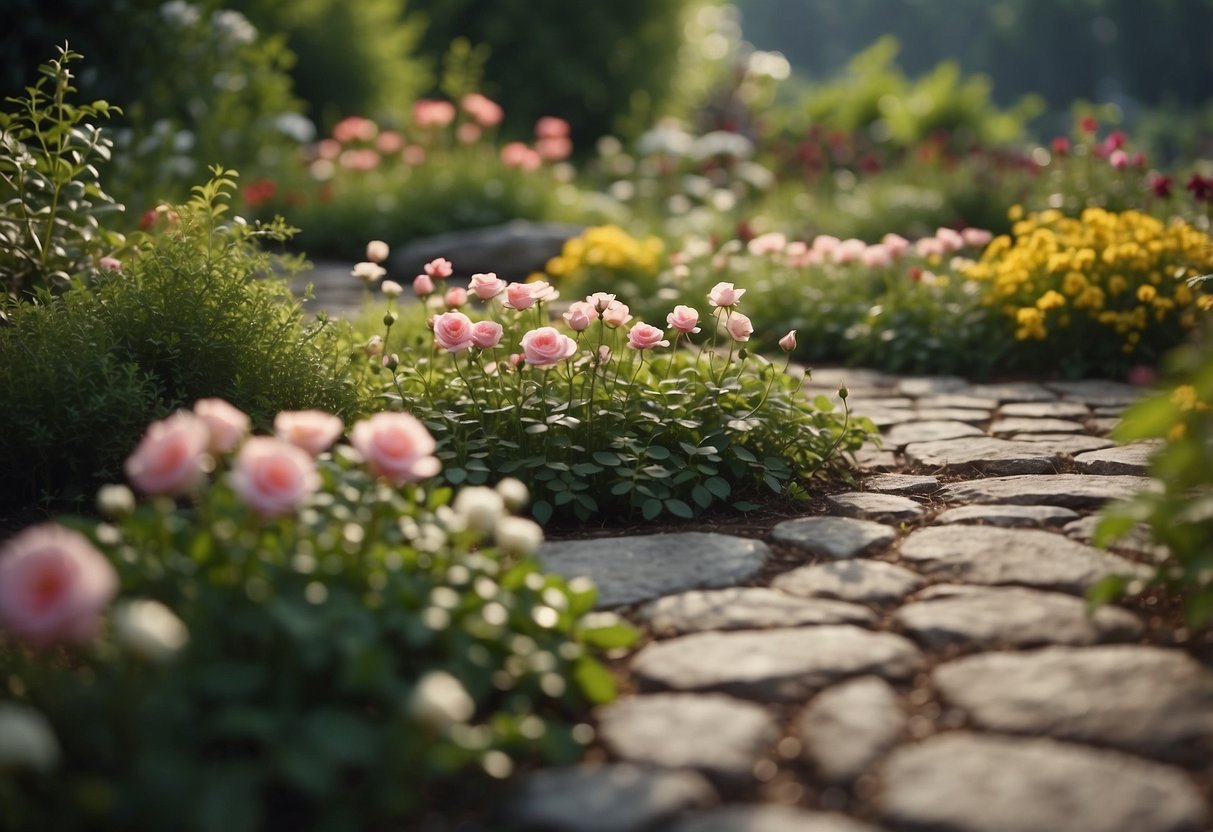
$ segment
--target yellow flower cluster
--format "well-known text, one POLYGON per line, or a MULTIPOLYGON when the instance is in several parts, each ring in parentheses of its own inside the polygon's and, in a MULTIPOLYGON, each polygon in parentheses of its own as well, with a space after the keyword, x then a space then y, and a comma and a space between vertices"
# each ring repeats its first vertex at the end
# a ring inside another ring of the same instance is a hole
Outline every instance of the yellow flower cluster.
POLYGON ((554 278, 580 278, 587 272, 601 269, 636 276, 655 277, 660 269, 663 244, 659 238, 652 236, 641 239, 632 236, 618 226, 612 225, 592 226, 580 235, 565 242, 561 254, 549 260, 545 267, 547 275, 554 278))
POLYGON ((1150 328, 1166 326, 1189 330, 1197 324, 1197 311, 1213 307, 1213 296, 1201 295, 1191 289, 1186 280, 1213 271, 1213 242, 1208 235, 1183 222, 1168 223, 1138 211, 1113 212, 1091 207, 1078 218, 1066 217, 1051 209, 1025 217, 1013 209, 1012 235, 994 238, 979 261, 965 271, 966 278, 989 282, 988 302, 1001 308, 1016 324, 1017 340, 1045 340, 1052 333, 1094 325, 1119 337, 1124 354, 1132 354, 1150 328))

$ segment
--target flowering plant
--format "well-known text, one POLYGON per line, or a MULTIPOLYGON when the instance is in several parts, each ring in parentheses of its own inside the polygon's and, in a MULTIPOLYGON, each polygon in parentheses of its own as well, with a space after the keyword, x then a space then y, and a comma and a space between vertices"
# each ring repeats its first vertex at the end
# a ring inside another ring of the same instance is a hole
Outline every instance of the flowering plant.
POLYGON ((663 244, 659 237, 649 236, 642 239, 634 237, 618 226, 604 225, 588 228, 581 234, 566 241, 559 255, 549 260, 544 268, 544 276, 554 279, 567 295, 592 286, 609 288, 613 293, 626 297, 639 297, 653 293, 660 268, 663 244))
POLYGON ((128 475, 142 502, 126 486, 106 486, 97 498, 105 523, 77 518, 30 528, 0 545, 0 671, 9 701, 0 712, 0 732, 23 740, 0 755, 0 802, 16 827, 154 829, 387 828, 449 804, 464 806, 524 761, 571 761, 593 734, 576 719, 588 701, 607 701, 614 691, 610 675, 592 655, 593 648, 627 646, 634 633, 610 614, 589 614, 596 594, 590 584, 542 574, 530 555, 542 537, 535 523, 509 514, 527 499, 518 481, 453 493, 425 481, 437 469, 433 441, 420 423, 405 413, 384 413, 353 425, 350 446, 339 442, 342 421, 319 411, 279 413, 273 436, 248 436, 248 421, 227 404, 212 399, 152 425, 126 463, 128 475))
POLYGON ((386 314, 387 334, 372 350, 387 379, 385 395, 393 405, 416 413, 435 434, 447 482, 484 483, 506 474, 526 480, 535 493, 534 516, 545 523, 559 512, 583 519, 620 512, 650 520, 664 514, 687 519, 720 503, 751 511, 756 493, 803 495, 802 480, 827 469, 862 443, 866 431, 822 397, 812 402, 799 393, 800 380, 789 374, 789 360, 780 367, 746 349, 755 327, 738 306, 746 290, 722 282, 711 291, 707 315, 685 304, 650 322, 640 321, 616 295, 598 292, 570 304, 557 322, 548 314, 559 293, 544 281, 508 284, 492 275, 474 275, 471 290, 436 291, 426 299, 447 311, 433 314, 427 323, 433 334, 392 333, 396 312, 386 314))

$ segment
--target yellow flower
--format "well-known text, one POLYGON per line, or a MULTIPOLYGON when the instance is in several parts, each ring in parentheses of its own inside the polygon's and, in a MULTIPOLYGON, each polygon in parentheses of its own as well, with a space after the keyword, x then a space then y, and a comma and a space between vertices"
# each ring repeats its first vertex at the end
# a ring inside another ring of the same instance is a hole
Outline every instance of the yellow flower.
POLYGON ((1023 206, 1016 204, 1011 206, 1008 212, 1008 219, 1012 221, 1020 220, 1024 214, 1023 206))
POLYGON ((1157 295, 1157 291, 1153 285, 1148 284, 1144 284, 1138 287, 1136 294, 1138 301, 1144 304, 1153 301, 1157 295))
POLYGON ((1054 290, 1049 290, 1036 301, 1036 307, 1041 310, 1047 310, 1060 307, 1065 306, 1066 302, 1065 297, 1061 294, 1054 290))
POLYGON ((1176 387, 1171 394, 1171 401, 1180 411, 1189 411, 1193 409, 1199 401, 1194 386, 1190 384, 1185 384, 1176 387))

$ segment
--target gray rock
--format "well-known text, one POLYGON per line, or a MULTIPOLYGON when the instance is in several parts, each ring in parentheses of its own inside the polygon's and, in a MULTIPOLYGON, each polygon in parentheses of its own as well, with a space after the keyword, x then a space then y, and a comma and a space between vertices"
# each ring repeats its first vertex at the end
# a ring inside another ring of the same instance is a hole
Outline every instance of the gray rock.
POLYGON ((919 421, 953 421, 975 425, 990 421, 990 411, 965 408, 920 407, 915 412, 919 421))
POLYGON ((1082 423, 1069 420, 1049 418, 1027 418, 1012 417, 996 419, 990 427, 990 433, 996 436, 1003 437, 1024 433, 1082 433, 1085 429, 1082 423))
POLYGON ((688 592, 661 598, 646 605, 639 613, 657 635, 666 636, 710 630, 762 629, 811 625, 844 623, 872 625, 876 616, 866 608, 840 601, 798 598, 773 589, 752 587, 688 592))
POLYGON ((1081 453, 1075 457, 1075 462, 1082 470, 1093 474, 1112 475, 1138 475, 1143 476, 1148 473, 1150 460, 1163 444, 1160 440, 1136 442, 1127 445, 1081 453))
POLYGON ((584 766, 540 770, 526 778, 506 812, 508 818, 523 829, 550 832, 642 832, 685 810, 712 805, 717 799, 713 788, 701 774, 686 770, 668 770, 625 763, 599 766, 584 766))
POLYGON ((852 395, 870 398, 898 395, 896 388, 898 383, 896 378, 878 371, 852 368, 814 368, 811 372, 811 378, 805 383, 808 387, 836 392, 840 387, 846 387, 852 395))
POLYGON ((815 555, 828 557, 837 560, 857 557, 888 545, 896 538, 895 530, 882 524, 866 520, 838 517, 808 517, 781 522, 772 529, 772 537, 775 541, 797 547, 815 555))
MULTIPOLYGON (((1121 550, 1151 557, 1158 561, 1168 558, 1168 548, 1154 541, 1150 527, 1144 524, 1135 524, 1126 535, 1108 544, 1107 548, 1114 550, 1121 550)), ((1075 520, 1063 527, 1063 532, 1070 538, 1087 543, 1093 542, 1096 527, 1102 518, 1098 515, 1090 515, 1075 520)))
POLYGON ((868 410, 910 409, 914 407, 914 400, 906 397, 880 397, 860 398, 852 395, 847 402, 853 412, 861 412, 868 410))
POLYGON ((865 492, 850 492, 828 496, 826 500, 835 512, 846 517, 893 522, 911 521, 923 516, 924 510, 920 504, 906 497, 897 495, 865 492))
POLYGON ((988 474, 1015 474, 1052 472, 1057 466, 1056 456, 1050 448, 1033 443, 1017 442, 986 436, 978 436, 939 441, 914 443, 905 448, 906 461, 911 466, 936 470, 942 473, 964 473, 976 471, 988 474))
POLYGON ((1043 450, 1049 453, 1059 455, 1073 455, 1087 451, 1096 450, 1114 446, 1115 442, 1109 438, 1092 436, 1087 434, 1063 434, 1045 433, 1041 434, 1022 433, 1011 435, 1011 441, 1037 443, 1041 445, 1043 450))
POLYGON ((1001 588, 938 585, 930 588, 919 601, 901 607, 894 616, 896 626, 927 648, 940 649, 956 644, 981 647, 1008 646, 1025 647, 1049 644, 1082 645, 1138 638, 1143 628, 1139 619, 1127 610, 1106 606, 1089 615, 1085 600, 1062 594, 1015 587, 1001 588))
POLYGON ((1120 417, 1097 417, 1088 421, 1087 426, 1093 431, 1098 434, 1103 435, 1109 434, 1119 426, 1121 422, 1120 417))
POLYGON ((1051 647, 1024 653, 986 653, 942 664, 932 674, 936 686, 945 699, 965 711, 975 725, 987 730, 1038 735, 1111 746, 1167 760, 1206 764, 1213 749, 1213 672, 1182 652, 1140 645, 1109 645, 1094 647, 1051 647))
POLYGON ((939 394, 920 397, 917 401, 917 405, 921 408, 953 408, 971 410, 990 411, 998 407, 998 400, 994 398, 968 395, 963 392, 939 394))
POLYGON ((897 385, 898 392, 903 395, 917 398, 934 395, 954 393, 965 388, 968 384, 963 378, 952 376, 928 376, 926 377, 908 377, 898 380, 897 385))
POLYGON ((935 476, 896 474, 882 474, 865 478, 862 482, 862 488, 867 491, 881 493, 902 495, 913 494, 921 495, 932 493, 939 488, 939 481, 935 476))
POLYGON ((885 603, 899 601, 926 583, 918 574, 902 567, 880 561, 864 560, 850 560, 804 566, 778 576, 771 585, 776 589, 798 596, 834 598, 858 603, 885 603))
POLYGON ((802 742, 805 756, 812 761, 824 779, 838 783, 849 782, 865 771, 873 762, 895 744, 905 732, 907 719, 892 688, 882 679, 875 677, 863 677, 828 688, 812 700, 797 722, 797 733, 802 742))
POLYGON ((1100 380, 1081 380, 1065 382, 1048 382, 1045 386, 1066 398, 1079 401, 1093 407, 1124 407, 1137 400, 1147 391, 1142 388, 1127 384, 1100 380))
POLYGON ((1078 518, 1078 514, 1072 510, 1057 506, 990 505, 976 504, 948 509, 936 516, 934 522, 940 525, 946 525, 956 523, 975 523, 1007 527, 1061 526, 1078 518))
POLYGON ((717 694, 653 694, 621 700, 602 710, 599 716, 599 736, 614 755, 629 762, 663 767, 696 769, 713 778, 731 785, 751 780, 755 763, 765 755, 779 738, 781 732, 774 718, 759 705, 717 694))
POLYGON ((1097 507, 1108 501, 1131 497, 1145 490, 1158 488, 1157 482, 1143 477, 1061 474, 1049 476, 1026 475, 991 478, 950 484, 941 489, 937 496, 948 502, 974 502, 1028 505, 1045 504, 1080 509, 1097 507))
POLYGON ((610 607, 638 602, 693 588, 727 586, 749 578, 761 568, 769 554, 768 546, 759 541, 710 533, 693 532, 544 543, 539 549, 539 558, 546 569, 567 578, 589 576, 599 588, 597 607, 610 607))
POLYGON ((999 415, 1004 418, 1015 417, 1034 419, 1074 419, 1081 420, 1091 415, 1090 409, 1084 403, 1073 401, 1053 401, 1049 402, 1019 402, 1007 404, 1000 408, 999 415))
POLYGON ((1073 830, 1077 832, 1196 832, 1204 827, 1206 813, 1202 797, 1182 771, 1115 752, 1090 749, 1049 740, 948 733, 892 751, 882 769, 880 790, 876 797, 877 812, 896 828, 958 832, 1042 832, 1046 830, 1073 830))
POLYGON ((681 817, 671 826, 665 828, 660 832, 882 832, 878 828, 840 814, 813 811, 787 806, 769 805, 732 805, 713 810, 691 813, 681 817))
POLYGON ((560 254, 565 241, 580 234, 585 228, 577 225, 516 220, 498 226, 457 231, 417 240, 397 249, 391 259, 393 273, 404 275, 411 280, 411 276, 420 272, 424 264, 438 257, 448 258, 461 278, 480 272, 493 272, 508 280, 522 280, 535 271, 541 271, 549 259, 560 254))
POLYGON ((928 576, 967 583, 991 585, 1012 584, 1082 594, 1099 581, 1111 575, 1137 576, 1143 574, 1143 568, 1119 556, 1102 551, 1047 531, 1028 529, 1007 529, 989 526, 950 525, 925 528, 911 533, 903 542, 899 550, 901 559, 908 565, 928 576))
POLYGON ((861 470, 870 471, 892 470, 899 467, 898 459, 893 452, 879 447, 871 443, 865 443, 856 453, 856 464, 861 470))
POLYGON ((968 395, 972 395, 996 399, 1001 403, 1014 402, 1042 402, 1055 400, 1058 396, 1040 384, 1028 382, 1015 382, 1011 383, 973 385, 965 391, 968 395))
POLYGON ((855 415, 861 417, 869 419, 876 427, 882 430, 895 426, 919 421, 917 412, 911 409, 890 409, 868 408, 861 411, 855 411, 855 415))
POLYGON ((900 449, 912 443, 928 442, 983 435, 982 431, 972 425, 950 419, 949 421, 917 421, 893 426, 885 435, 883 441, 889 447, 900 449))
POLYGON ((908 678, 921 667, 922 656, 909 640, 889 633, 874 633, 849 625, 757 631, 699 633, 647 645, 631 660, 634 677, 644 687, 691 691, 715 691, 757 700, 793 702, 846 677, 872 674, 895 680, 908 678))

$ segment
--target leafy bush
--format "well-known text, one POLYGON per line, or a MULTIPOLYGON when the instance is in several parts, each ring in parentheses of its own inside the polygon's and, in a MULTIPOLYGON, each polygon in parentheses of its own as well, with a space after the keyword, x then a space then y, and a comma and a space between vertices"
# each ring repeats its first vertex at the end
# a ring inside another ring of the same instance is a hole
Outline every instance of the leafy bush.
POLYGON ((362 411, 366 402, 355 381, 340 327, 323 319, 308 324, 282 280, 269 275, 291 264, 260 249, 259 242, 282 239, 288 231, 282 226, 222 225, 222 201, 234 185, 230 176, 220 176, 199 190, 193 202, 160 214, 172 231, 146 238, 117 271, 105 271, 91 288, 73 288, 56 303, 18 305, 10 309, 11 325, 0 329, 0 361, 6 369, 0 380, 0 458, 7 460, 0 478, 0 494, 22 505, 46 493, 70 496, 114 476, 123 449, 130 447, 146 419, 206 396, 224 396, 250 412, 261 425, 280 409, 319 407, 348 416, 362 411))
MULTIPOLYGON (((723 283, 713 290, 714 314, 698 326, 698 312, 688 307, 671 311, 663 329, 637 321, 614 295, 598 293, 572 305, 563 317, 573 337, 549 325, 547 306, 556 293, 545 281, 506 285, 492 276, 473 277, 471 298, 484 298, 485 317, 476 323, 456 308, 431 318, 432 337, 409 330, 392 334, 396 314, 389 311, 384 366, 389 374, 385 394, 394 407, 403 407, 422 418, 438 440, 447 482, 486 483, 505 474, 523 479, 535 493, 534 516, 545 523, 554 517, 634 516, 690 518, 719 505, 750 511, 761 493, 804 497, 804 483, 815 474, 829 470, 864 441, 866 422, 850 422, 823 396, 811 402, 799 392, 800 381, 746 348, 753 324, 734 306, 742 291, 723 283)), ((453 307, 466 302, 456 289, 444 299, 453 307)))
POLYGON ((82 56, 60 46, 59 57, 40 67, 41 76, 21 98, 8 99, 16 111, 0 114, 0 292, 12 298, 30 295, 38 289, 64 290, 75 281, 95 274, 101 267, 101 258, 114 252, 123 242, 122 236, 100 225, 105 214, 123 208, 101 189, 97 165, 109 160, 112 143, 94 122, 118 111, 103 101, 79 105, 70 100, 77 91, 69 65, 82 56))
POLYGON ((66 521, 89 538, 51 524, 27 530, 0 547, 0 572, 8 582, 36 581, 65 561, 77 568, 34 610, 8 592, 0 604, 0 670, 6 690, 0 716, 30 742, 8 749, 0 780, 6 823, 59 829, 200 830, 407 828, 436 812, 465 816, 489 810, 495 785, 523 765, 573 762, 593 735, 579 720, 589 704, 613 697, 612 677, 593 655, 598 647, 628 646, 635 633, 611 614, 590 613, 596 594, 591 584, 543 574, 529 555, 542 536, 533 523, 505 514, 503 497, 486 488, 460 493, 377 476, 345 445, 323 453, 334 432, 308 452, 279 438, 255 437, 211 460, 205 450, 241 442, 239 432, 206 428, 197 415, 181 412, 151 427, 127 467, 154 498, 137 506, 125 486, 108 486, 98 500, 114 522, 66 521), (195 483, 181 508, 168 498, 186 481, 195 483), (204 471, 214 462, 219 472, 208 481, 204 471))

